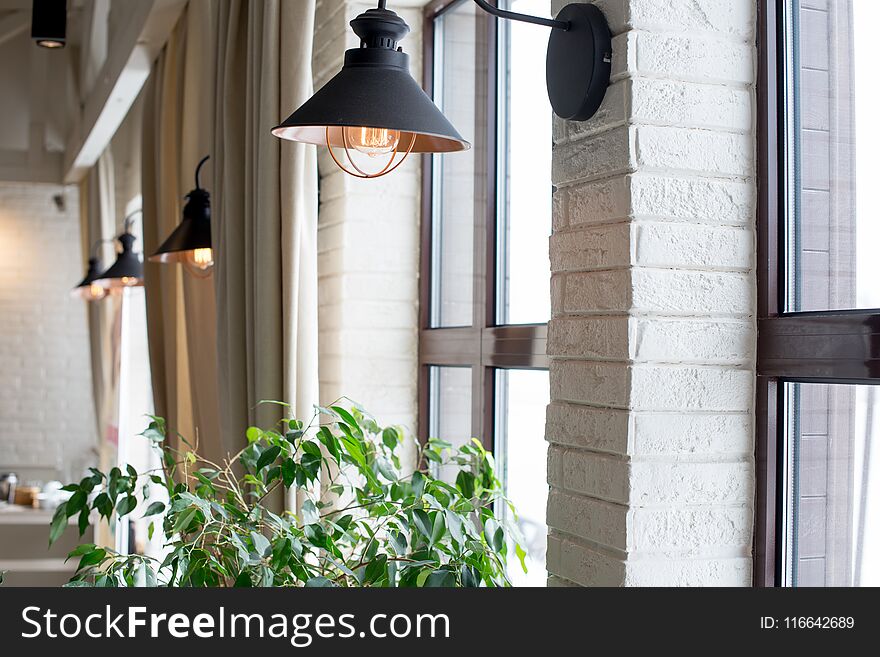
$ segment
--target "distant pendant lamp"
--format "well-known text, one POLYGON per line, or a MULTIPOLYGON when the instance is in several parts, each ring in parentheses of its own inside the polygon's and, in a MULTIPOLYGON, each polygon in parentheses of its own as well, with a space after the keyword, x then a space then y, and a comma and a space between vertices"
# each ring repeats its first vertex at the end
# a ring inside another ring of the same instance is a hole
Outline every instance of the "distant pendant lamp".
POLYGON ((183 264, 194 275, 201 278, 210 276, 214 263, 211 233, 211 217, 210 194, 200 186, 200 170, 211 156, 206 156, 198 164, 195 174, 195 188, 186 196, 187 202, 183 210, 183 219, 179 225, 149 259, 153 262, 183 264))
POLYGON ((67 5, 67 0, 33 0, 32 11, 32 25, 31 36, 38 46, 50 49, 59 49, 64 47, 66 43, 67 5))
MULTIPOLYGON (((408 73, 408 57, 397 44, 409 31, 409 26, 394 12, 386 9, 386 0, 379 0, 378 8, 368 10, 349 23, 360 40, 360 47, 346 51, 342 70, 272 132, 275 136, 292 141, 327 146, 335 163, 348 174, 362 178, 374 178, 386 175, 398 168, 410 153, 446 153, 466 150, 470 147, 408 73), (370 173, 356 163, 352 150, 375 158, 387 156, 384 167, 370 173), (338 158, 332 148, 344 148, 345 158, 338 158)), ((611 34, 604 14, 592 4, 571 4, 564 7, 555 19, 547 19, 499 9, 485 0, 474 0, 479 7, 494 16, 553 28, 549 41, 546 66, 548 92, 554 112, 565 120, 583 121, 593 116, 599 107, 609 84, 611 64, 611 34)))
POLYGON ((124 219, 124 231, 117 239, 121 245, 122 249, 113 265, 96 281, 110 291, 133 287, 143 287, 144 279, 143 264, 139 255, 133 251, 133 245, 136 239, 130 231, 134 216, 142 211, 137 210, 124 219))
POLYGON ((103 244, 113 240, 98 240, 93 244, 88 264, 88 268, 85 276, 81 282, 71 291, 71 296, 90 302, 99 301, 105 297, 107 293, 106 289, 102 284, 98 282, 101 278, 104 270, 98 257, 97 249, 103 244))

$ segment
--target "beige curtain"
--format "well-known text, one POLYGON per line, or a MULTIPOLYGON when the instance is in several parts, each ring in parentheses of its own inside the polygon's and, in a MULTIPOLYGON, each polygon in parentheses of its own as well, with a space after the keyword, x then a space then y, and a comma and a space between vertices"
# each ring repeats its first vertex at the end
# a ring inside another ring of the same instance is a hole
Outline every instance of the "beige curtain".
POLYGON ((312 94, 311 55, 315 0, 230 0, 220 4, 218 27, 215 158, 215 235, 220 389, 223 441, 228 450, 244 445, 244 431, 249 424, 271 425, 282 415, 276 407, 256 405, 261 399, 285 400, 294 406, 292 413, 308 419, 318 395, 317 346, 317 168, 315 147, 280 142, 269 131, 312 94))
MULTIPOLYGON (((210 155, 213 144, 213 84, 215 68, 215 0, 192 0, 154 66, 146 91, 143 131, 143 184, 145 253, 152 254, 180 222, 184 195, 195 186, 193 175, 197 164, 204 155, 210 155)), ((214 461, 224 454, 220 436, 218 406, 215 292, 213 280, 194 278, 181 266, 146 263, 147 314, 155 412, 166 418, 172 432, 178 432, 192 442, 198 440, 200 452, 214 461)), ((209 177, 203 174, 202 185, 212 191, 209 177)))
MULTIPOLYGON (((100 302, 88 304, 88 316, 93 394, 98 435, 100 442, 100 460, 102 467, 115 459, 115 451, 118 438, 118 382, 121 332, 121 295, 112 295, 100 302)), ((96 165, 83 180, 80 186, 80 203, 81 231, 86 263, 95 242, 105 242, 96 249, 103 267, 109 267, 113 263, 115 256, 114 240, 116 233, 114 166, 111 154, 108 150, 100 158, 96 165)))
MULTIPOLYGON (((122 295, 111 295, 99 302, 88 303, 88 315, 92 384, 99 449, 99 467, 105 471, 116 465, 119 418, 119 383, 122 309, 122 295)), ((115 248, 111 242, 116 235, 115 192, 114 169, 112 155, 108 149, 80 183, 80 210, 81 232, 86 263, 94 243, 107 240, 97 251, 104 267, 109 267, 115 259, 115 248)), ((96 532, 95 542, 100 545, 113 545, 113 536, 107 523, 99 523, 96 532)))

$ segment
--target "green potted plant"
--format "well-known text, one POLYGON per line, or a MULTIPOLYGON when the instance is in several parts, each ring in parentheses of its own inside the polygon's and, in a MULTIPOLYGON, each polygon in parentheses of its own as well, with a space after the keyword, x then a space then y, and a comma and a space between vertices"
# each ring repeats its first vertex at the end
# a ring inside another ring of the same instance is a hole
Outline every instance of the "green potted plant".
POLYGON ((272 429, 248 428, 246 447, 219 464, 206 460, 187 442, 182 450, 173 449, 167 440, 165 420, 155 416, 142 435, 158 448, 163 466, 154 472, 140 473, 130 466, 105 473, 92 468, 90 476, 65 488, 72 496, 57 509, 50 526, 50 545, 65 531, 71 517, 77 516, 81 536, 94 512, 104 518, 123 517, 145 507, 144 516, 153 518, 148 533, 160 527, 165 537, 166 556, 160 561, 149 556, 122 554, 91 544, 80 545, 68 555, 80 560, 69 586, 169 586, 442 587, 509 586, 506 571, 508 543, 526 568, 513 506, 504 496, 495 473, 493 457, 475 440, 457 449, 437 438, 418 446, 419 469, 405 475, 398 452, 405 437, 398 427, 382 427, 358 406, 348 409, 334 405, 317 409, 310 423, 285 419, 272 429), (264 502, 277 488, 298 490, 303 500, 299 514, 271 512, 264 502), (433 476, 434 465, 458 471, 453 484, 433 476), (317 489, 333 496, 334 503, 322 502, 317 489), (155 500, 155 486, 164 489, 163 501, 155 500))

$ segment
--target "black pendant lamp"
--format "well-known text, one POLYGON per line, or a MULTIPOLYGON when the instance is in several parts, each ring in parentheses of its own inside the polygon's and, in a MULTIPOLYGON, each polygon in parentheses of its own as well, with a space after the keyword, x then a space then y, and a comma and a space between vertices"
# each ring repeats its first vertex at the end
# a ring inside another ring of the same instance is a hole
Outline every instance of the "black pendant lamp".
POLYGON ((124 219, 124 231, 117 239, 121 246, 121 251, 117 254, 117 258, 113 265, 101 275, 97 282, 102 285, 108 290, 118 290, 131 287, 144 287, 144 276, 143 265, 140 255, 133 252, 133 246, 136 239, 130 232, 133 221, 133 217, 142 211, 137 210, 124 219))
MULTIPOLYGON (((465 150, 470 147, 408 73, 408 58, 397 44, 409 31, 408 25, 394 12, 386 9, 386 0, 379 0, 378 8, 368 10, 350 22, 360 41, 360 48, 347 50, 342 70, 272 132, 276 137, 304 143, 327 146, 336 164, 349 174, 362 178, 373 178, 388 174, 399 166, 410 153, 445 153, 465 150), (358 151, 372 157, 389 156, 383 168, 371 174, 358 165, 351 151, 358 151), (333 153, 333 148, 345 149, 344 162, 333 153)), ((548 94, 555 113, 565 120, 583 121, 593 116, 599 107, 609 84, 611 64, 611 34, 605 17, 595 5, 576 3, 565 6, 554 20, 499 9, 485 0, 473 0, 479 7, 496 17, 551 27, 546 66, 548 94)))
POLYGON ((32 11, 32 23, 31 36, 37 45, 49 49, 59 49, 64 47, 66 43, 67 5, 67 0, 33 0, 32 11))
POLYGON ((214 264, 211 233, 211 217, 210 194, 200 186, 200 170, 211 156, 206 156, 198 164, 195 174, 195 187, 186 197, 187 202, 183 210, 183 219, 179 225, 149 259, 153 262, 183 264, 190 272, 199 277, 209 277, 214 264))
POLYGON ((82 281, 71 291, 71 296, 90 302, 98 301, 106 297, 107 289, 98 281, 102 278, 104 270, 97 255, 97 249, 108 240, 98 240, 93 244, 86 274, 82 281))
POLYGON ((470 147, 409 73, 409 58, 397 44, 411 29, 397 14, 385 8, 386 0, 380 0, 378 8, 368 10, 351 21, 351 26, 360 39, 360 48, 346 50, 343 69, 271 133, 286 140, 330 147, 330 153, 338 166, 351 175, 362 178, 380 177, 396 169, 410 153, 442 153, 466 150, 470 147), (351 156, 353 151, 384 160, 384 164, 378 171, 368 172, 351 156), (345 158, 338 158, 332 148, 344 148, 345 158))

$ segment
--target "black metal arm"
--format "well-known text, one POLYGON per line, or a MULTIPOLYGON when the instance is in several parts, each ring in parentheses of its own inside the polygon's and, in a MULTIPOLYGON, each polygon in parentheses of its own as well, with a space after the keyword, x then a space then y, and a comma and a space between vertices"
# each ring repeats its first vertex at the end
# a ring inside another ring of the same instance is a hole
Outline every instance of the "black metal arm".
POLYGON ((486 12, 499 18, 524 22, 559 29, 566 31, 570 29, 570 23, 567 21, 562 21, 542 18, 501 9, 491 4, 486 0, 474 0, 475 3, 486 12))
POLYGON ((201 189, 200 182, 200 172, 204 164, 210 159, 210 155, 207 155, 201 160, 197 166, 195 174, 195 181, 196 189, 201 189))
POLYGON ((124 233, 130 233, 130 229, 134 222, 134 217, 138 214, 142 214, 142 210, 139 209, 132 212, 127 216, 125 217, 124 222, 124 233))

